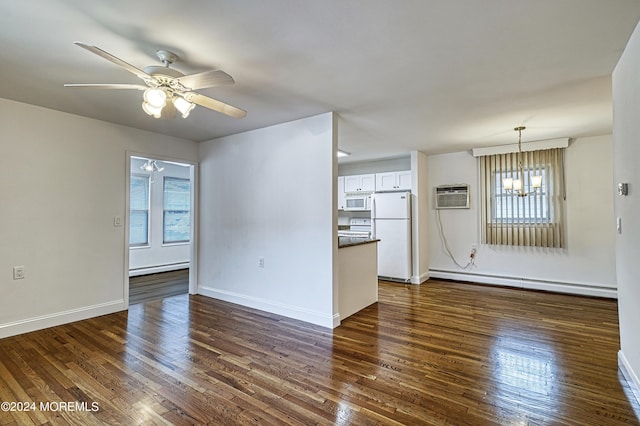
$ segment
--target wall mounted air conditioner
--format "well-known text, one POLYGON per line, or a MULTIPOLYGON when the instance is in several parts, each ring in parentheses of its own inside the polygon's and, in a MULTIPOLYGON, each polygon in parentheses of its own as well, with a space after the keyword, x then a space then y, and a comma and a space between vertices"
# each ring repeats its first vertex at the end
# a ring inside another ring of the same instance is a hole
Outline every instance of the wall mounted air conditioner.
POLYGON ((435 187, 435 209, 469 209, 469 184, 453 184, 451 185, 442 185, 435 187))

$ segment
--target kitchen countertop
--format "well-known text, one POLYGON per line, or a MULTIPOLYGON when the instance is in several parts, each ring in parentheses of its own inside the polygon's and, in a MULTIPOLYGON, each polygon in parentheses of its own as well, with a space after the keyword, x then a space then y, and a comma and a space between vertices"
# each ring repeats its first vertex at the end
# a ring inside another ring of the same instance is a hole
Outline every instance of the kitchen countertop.
POLYGON ((374 239, 366 237, 339 237, 338 248, 350 247, 364 244, 375 243, 381 240, 377 239, 374 239))

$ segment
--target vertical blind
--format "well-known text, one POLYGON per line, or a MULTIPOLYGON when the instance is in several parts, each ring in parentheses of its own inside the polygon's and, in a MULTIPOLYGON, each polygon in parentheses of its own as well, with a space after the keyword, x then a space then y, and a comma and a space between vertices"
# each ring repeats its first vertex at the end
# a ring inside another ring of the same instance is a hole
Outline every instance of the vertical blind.
POLYGON ((497 245, 508 245, 561 248, 565 246, 564 229, 564 202, 566 198, 564 186, 564 147, 534 151, 487 155, 478 157, 480 163, 482 239, 483 243, 497 245), (503 178, 523 179, 523 191, 529 192, 525 197, 504 189, 503 178), (542 176, 542 187, 535 191, 530 185, 529 176, 542 176), (522 161, 522 170, 519 169, 519 161, 522 161))

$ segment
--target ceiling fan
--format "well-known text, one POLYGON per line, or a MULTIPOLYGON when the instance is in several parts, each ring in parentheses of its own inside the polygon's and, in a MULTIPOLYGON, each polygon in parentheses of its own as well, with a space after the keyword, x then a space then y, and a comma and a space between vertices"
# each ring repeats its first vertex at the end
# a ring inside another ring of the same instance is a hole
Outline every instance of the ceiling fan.
POLYGON ((106 89, 131 89, 144 91, 142 108, 148 114, 157 118, 173 118, 178 110, 183 118, 187 117, 196 104, 238 119, 246 116, 246 111, 196 92, 195 90, 225 85, 234 83, 233 78, 222 70, 213 70, 187 75, 168 67, 179 58, 175 53, 165 50, 159 50, 155 52, 163 65, 147 66, 142 70, 99 48, 79 42, 74 43, 79 46, 121 67, 142 79, 145 85, 137 84, 96 84, 92 83, 70 84, 65 84, 64 87, 106 89))

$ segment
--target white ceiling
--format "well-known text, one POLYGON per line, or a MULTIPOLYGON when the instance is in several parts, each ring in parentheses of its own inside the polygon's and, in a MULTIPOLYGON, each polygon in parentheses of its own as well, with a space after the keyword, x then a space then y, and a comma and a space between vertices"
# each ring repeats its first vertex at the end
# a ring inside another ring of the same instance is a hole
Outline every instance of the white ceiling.
POLYGON ((197 141, 201 141, 331 111, 339 114, 339 147, 354 154, 345 161, 395 157, 416 149, 432 153, 460 151, 475 147, 517 142, 513 126, 527 125, 522 141, 607 134, 611 132, 611 73, 640 16, 640 0, 250 0, 236 1, 198 0, 182 1, 170 0, 6 0, 0 6, 0 97, 197 141), (158 62, 154 52, 160 48, 172 50, 183 59, 173 67, 189 74, 219 67, 234 77, 236 85, 200 90, 205 94, 249 111, 246 118, 237 120, 198 106, 187 119, 157 120, 141 111, 141 91, 64 89, 63 83, 139 83, 137 77, 107 61, 72 44, 75 40, 95 45, 140 68, 158 62))

